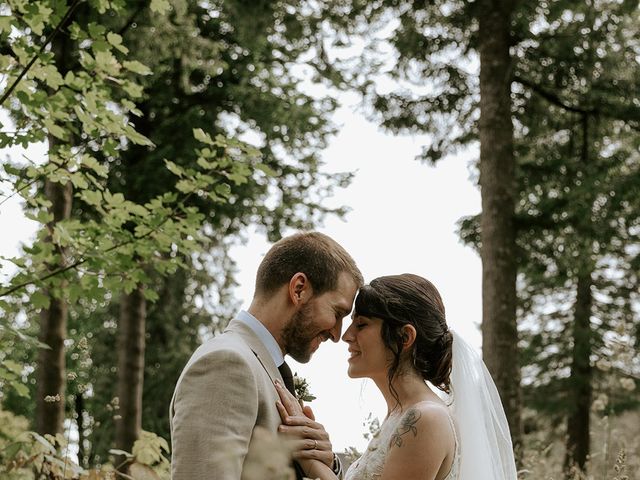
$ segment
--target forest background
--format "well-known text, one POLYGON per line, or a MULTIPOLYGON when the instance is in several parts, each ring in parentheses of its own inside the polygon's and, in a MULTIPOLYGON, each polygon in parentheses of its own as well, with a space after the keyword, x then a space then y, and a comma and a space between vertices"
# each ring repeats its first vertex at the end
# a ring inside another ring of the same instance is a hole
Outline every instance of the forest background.
MULTIPOLYGON (((480 186, 481 213, 469 211, 459 224, 459 237, 480 253, 482 284, 482 353, 503 398, 523 478, 639 478, 638 432, 640 220, 640 166, 639 10, 637 1, 313 2, 15 1, 0 5, 2 116, 0 147, 11 153, 3 161, 1 203, 22 199, 25 215, 43 226, 18 256, 4 259, 0 297, 1 389, 0 466, 9 478, 70 478, 113 475, 113 465, 137 478, 167 475, 168 431, 167 406, 179 371, 200 341, 221 330, 240 304, 234 296, 234 245, 259 234, 271 241, 294 229, 313 228, 345 216, 350 203, 330 198, 336 190, 358 181, 358 151, 340 175, 323 169, 321 157, 339 128, 333 123, 340 99, 353 98, 372 123, 393 134, 413 134, 421 163, 439 164, 470 158, 472 179, 480 186), (45 162, 34 161, 28 148, 46 148, 45 162)), ((421 205, 407 217, 408 205, 383 194, 375 226, 383 232, 390 216, 414 223, 443 205, 421 205)), ((437 170, 414 162, 425 178, 437 170)), ((338 237, 358 258, 358 244, 338 237)), ((402 237, 402 225, 387 233, 402 237)), ((447 304, 460 302, 461 288, 447 304)))

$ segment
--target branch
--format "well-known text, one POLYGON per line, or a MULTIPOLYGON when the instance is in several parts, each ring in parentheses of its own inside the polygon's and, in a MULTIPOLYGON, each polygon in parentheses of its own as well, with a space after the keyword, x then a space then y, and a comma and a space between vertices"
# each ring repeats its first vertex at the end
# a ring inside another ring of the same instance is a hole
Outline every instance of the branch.
POLYGON ((68 21, 76 8, 82 0, 74 0, 63 17, 53 31, 51 32, 42 45, 37 54, 35 54, 27 65, 23 69, 10 87, 5 92, 0 100, 0 107, 11 94, 21 80, 52 40, 54 37, 68 21))
MULTIPOLYGON (((23 282, 0 293, 0 298, 7 296, 27 286, 45 281, 50 278, 64 273, 70 270, 74 269, 88 261, 90 257, 86 257, 75 262, 69 265, 55 270, 39 278, 23 282)), ((157 232, 157 229, 173 216, 168 216, 154 229, 137 238, 131 239, 113 246, 101 253, 105 254, 130 244, 134 242, 145 238, 151 234, 157 232)))
POLYGON ((576 113, 585 114, 592 114, 597 113, 596 110, 587 110, 569 105, 565 103, 555 94, 545 90, 537 84, 518 75, 514 75, 514 81, 524 86, 529 88, 551 103, 562 108, 562 109, 576 113))
POLYGON ((614 109, 607 105, 601 106, 601 109, 586 109, 569 105, 563 101, 559 96, 547 90, 535 83, 516 74, 513 79, 516 82, 530 89, 551 103, 565 110, 583 115, 601 115, 604 117, 614 120, 622 121, 632 129, 636 131, 640 131, 640 126, 636 125, 628 118, 623 118, 624 116, 609 114, 614 109))
MULTIPOLYGON (((20 284, 14 286, 0 293, 0 298, 7 296, 27 286, 42 282, 52 277, 62 274, 83 264, 89 260, 89 256, 75 262, 67 266, 62 267, 47 274, 42 277, 26 281, 20 284)), ((179 209, 183 208, 186 202, 194 193, 190 191, 176 207, 173 212, 160 222, 155 228, 140 236, 115 245, 102 252, 102 254, 106 254, 112 251, 120 248, 143 239, 154 233, 156 233, 161 226, 169 220, 175 218, 179 209)))

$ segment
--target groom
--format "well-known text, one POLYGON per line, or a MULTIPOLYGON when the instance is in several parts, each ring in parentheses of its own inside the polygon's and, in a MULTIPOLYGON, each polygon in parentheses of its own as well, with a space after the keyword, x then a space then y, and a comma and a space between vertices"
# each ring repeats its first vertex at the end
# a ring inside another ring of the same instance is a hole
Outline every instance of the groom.
MULTIPOLYGON (((241 480, 247 455, 255 440, 254 429, 259 426, 276 433, 281 421, 276 406, 277 394, 273 382, 278 379, 291 390, 293 386, 291 370, 283 359, 286 354, 305 364, 323 341, 330 339, 337 343, 341 334, 342 319, 350 313, 357 289, 363 284, 362 275, 349 254, 329 236, 315 232, 305 232, 287 237, 274 244, 265 256, 258 269, 254 296, 248 311, 241 311, 224 332, 198 348, 185 367, 176 386, 170 408, 172 451, 172 480, 241 480)), ((336 456, 325 455, 335 472, 341 468, 336 456)))

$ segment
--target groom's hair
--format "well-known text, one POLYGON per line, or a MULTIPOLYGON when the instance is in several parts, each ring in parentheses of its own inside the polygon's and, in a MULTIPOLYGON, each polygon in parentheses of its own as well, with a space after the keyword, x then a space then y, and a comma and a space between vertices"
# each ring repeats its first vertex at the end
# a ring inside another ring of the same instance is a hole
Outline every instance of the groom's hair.
POLYGON ((272 293, 288 282, 295 274, 300 272, 305 274, 309 280, 315 296, 337 288, 338 278, 342 272, 348 273, 353 279, 358 287, 363 285, 363 277, 355 262, 342 246, 328 236, 318 232, 301 232, 282 239, 275 243, 264 257, 258 269, 256 279, 256 295, 263 295, 272 293))

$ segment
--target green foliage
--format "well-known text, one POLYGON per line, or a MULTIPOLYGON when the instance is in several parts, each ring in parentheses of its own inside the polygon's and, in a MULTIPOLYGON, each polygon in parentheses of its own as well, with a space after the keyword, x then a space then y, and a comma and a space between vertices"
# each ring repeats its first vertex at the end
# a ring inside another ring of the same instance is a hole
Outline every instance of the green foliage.
MULTIPOLYGON (((115 469, 112 463, 103 464, 99 469, 85 469, 70 459, 68 454, 69 446, 63 435, 42 435, 29 431, 27 420, 0 409, 0 473, 5 480, 29 480, 34 478, 93 480, 114 478, 115 469)), ((143 431, 141 437, 134 445, 132 453, 113 450, 112 455, 124 455, 129 466, 129 476, 138 479, 170 479, 169 447, 166 440, 152 433, 143 431)))
MULTIPOLYGON (((25 200, 28 215, 44 226, 36 241, 19 258, 5 259, 19 266, 19 273, 0 289, 7 325, 18 325, 20 334, 35 334, 38 309, 48 307, 49 293, 64 298, 70 307, 67 346, 67 405, 81 431, 81 465, 86 466, 104 462, 113 439, 113 418, 119 411, 114 399, 116 332, 119 295, 144 282, 148 304, 143 427, 168 436, 166 409, 178 373, 199 341, 223 326, 238 306, 229 293, 235 268, 227 253, 229 246, 242 239, 245 226, 256 223, 272 239, 277 239, 285 228, 310 228, 327 214, 342 211, 324 208, 322 200, 351 177, 345 174, 327 175, 320 173, 319 152, 334 129, 327 120, 337 103, 330 97, 317 99, 302 92, 290 66, 322 41, 321 18, 313 6, 299 10, 271 2, 151 2, 148 8, 133 2, 92 2, 79 8, 17 87, 7 104, 17 131, 2 128, 2 146, 27 145, 48 139, 50 154, 45 165, 5 165, 3 176, 25 200), (73 210, 70 220, 52 222, 51 205, 41 193, 44 180, 73 183, 73 210), (238 138, 251 137, 253 146, 238 138)), ((6 41, 10 48, 26 48, 35 55, 43 40, 24 26, 37 11, 32 9, 8 20, 19 35, 6 41)), ((29 374, 36 365, 36 350, 15 342, 7 354, 24 365, 22 380, 34 394, 34 381, 29 374)), ((38 2, 55 13, 42 16, 44 34, 50 32, 65 12, 62 2, 38 2)), ((3 401, 6 407, 30 416, 32 406, 8 390, 3 401)), ((16 79, 22 65, 8 49, 0 65, 16 79)), ((320 56, 308 62, 326 79, 331 76, 320 56)))

